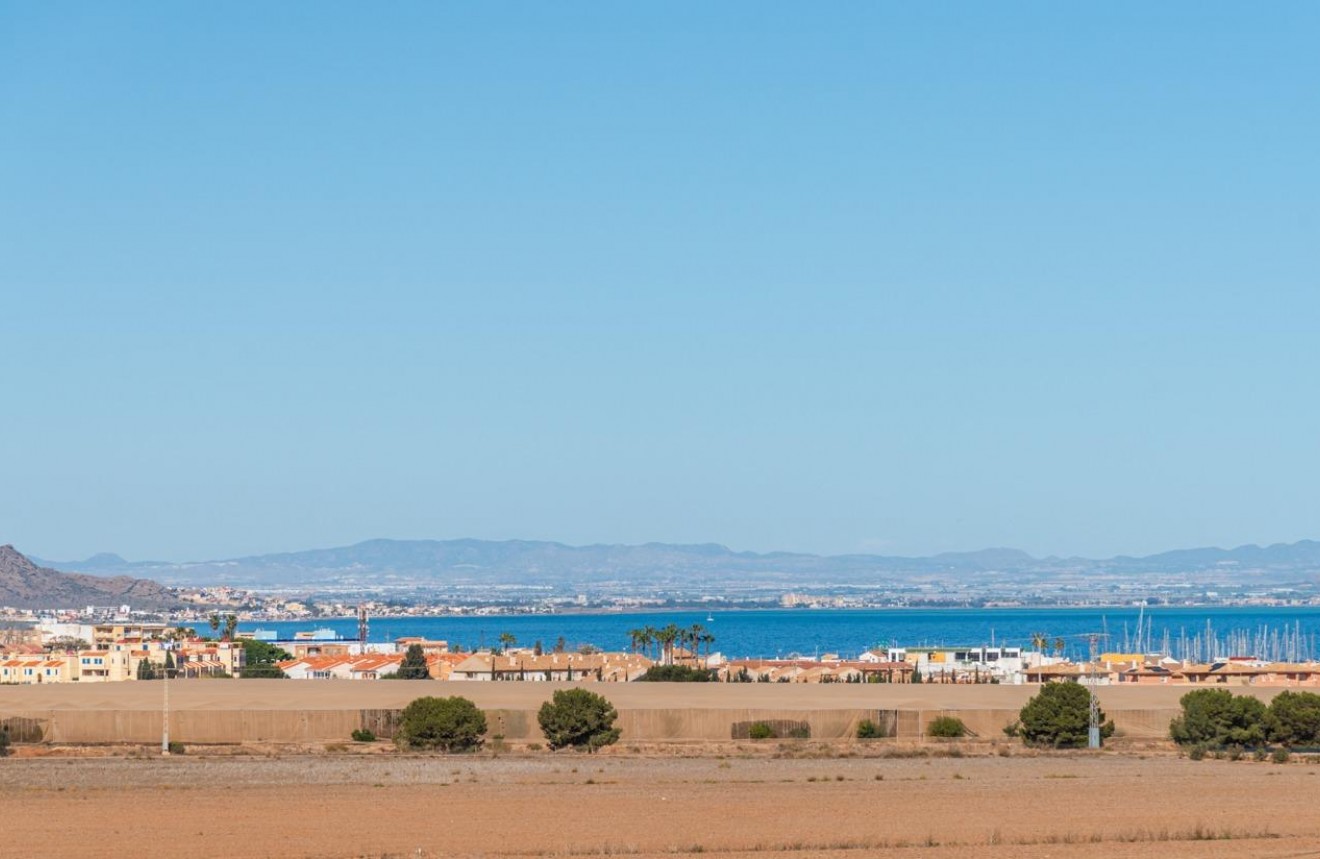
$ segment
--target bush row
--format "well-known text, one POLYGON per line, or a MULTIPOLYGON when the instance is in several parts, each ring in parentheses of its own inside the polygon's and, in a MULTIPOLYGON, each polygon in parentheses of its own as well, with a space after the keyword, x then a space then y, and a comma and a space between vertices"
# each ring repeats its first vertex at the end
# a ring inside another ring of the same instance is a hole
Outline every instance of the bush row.
MULTIPOLYGON (((413 700, 402 712, 394 740, 399 746, 409 749, 434 749, 449 752, 473 751, 482 745, 487 728, 486 716, 471 700, 458 696, 440 698, 428 696, 413 700)), ((576 747, 593 752, 618 740, 621 732, 613 726, 618 714, 615 708, 601 695, 581 688, 555 691, 551 700, 544 703, 538 712, 538 722, 551 748, 576 747)), ((372 731, 360 730, 353 732, 353 740, 370 741, 376 739, 372 731)))
POLYGON ((1233 694, 1226 690, 1200 689, 1188 693, 1180 699, 1182 714, 1170 723, 1170 737, 1180 745, 1210 749, 1253 748, 1272 743, 1288 747, 1320 745, 1320 696, 1314 693, 1285 691, 1279 693, 1268 706, 1255 697, 1233 694))

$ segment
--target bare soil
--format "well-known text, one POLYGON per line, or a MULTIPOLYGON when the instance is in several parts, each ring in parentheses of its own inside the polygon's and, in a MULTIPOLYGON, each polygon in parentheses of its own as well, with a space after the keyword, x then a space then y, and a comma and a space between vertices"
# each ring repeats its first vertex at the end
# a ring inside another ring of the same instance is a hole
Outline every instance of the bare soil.
POLYGON ((722 857, 945 857, 1282 857, 1320 854, 1320 765, 1201 760, 1110 753, 1003 757, 933 758, 779 758, 741 755, 681 756, 550 754, 493 757, 368 755, 9 758, 0 761, 0 858, 124 856, 164 852, 238 859, 469 856, 498 857, 712 854, 722 857))

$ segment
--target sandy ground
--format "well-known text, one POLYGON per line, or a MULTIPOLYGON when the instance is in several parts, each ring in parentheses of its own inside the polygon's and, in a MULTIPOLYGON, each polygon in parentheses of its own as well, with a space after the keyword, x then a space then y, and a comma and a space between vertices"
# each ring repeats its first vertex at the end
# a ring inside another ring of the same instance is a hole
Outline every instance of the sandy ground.
POLYGON ((1005 758, 791 759, 748 758, 602 757, 563 753, 526 756, 211 758, 0 759, 0 858, 124 856, 163 852, 251 859, 262 857, 496 857, 709 854, 731 857, 773 853, 799 857, 1140 857, 1295 857, 1320 855, 1320 765, 1187 760, 1108 753, 1005 758))

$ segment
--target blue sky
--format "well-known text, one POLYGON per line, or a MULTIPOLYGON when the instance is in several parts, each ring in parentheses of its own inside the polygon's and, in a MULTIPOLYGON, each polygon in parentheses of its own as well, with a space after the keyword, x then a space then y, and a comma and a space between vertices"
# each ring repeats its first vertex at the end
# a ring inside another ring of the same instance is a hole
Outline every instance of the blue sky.
POLYGON ((534 538, 571 542, 718 541, 740 549, 920 554, 1006 544, 1039 553, 1103 555, 1320 537, 1320 345, 1320 51, 1320 7, 1312 3, 858 4, 40 4, 1 2, 0 19, 0 381, 8 407, 0 426, 0 542, 61 560, 99 551, 180 560, 342 544, 374 536, 534 538))

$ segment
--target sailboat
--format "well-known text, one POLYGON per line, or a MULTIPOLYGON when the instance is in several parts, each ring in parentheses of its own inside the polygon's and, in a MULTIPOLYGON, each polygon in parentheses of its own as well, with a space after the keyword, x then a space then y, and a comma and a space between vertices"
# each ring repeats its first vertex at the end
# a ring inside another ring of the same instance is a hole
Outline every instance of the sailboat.
POLYGON ((713 619, 713 614, 708 613, 706 620, 709 624, 709 622, 713 622, 714 618, 713 619))

